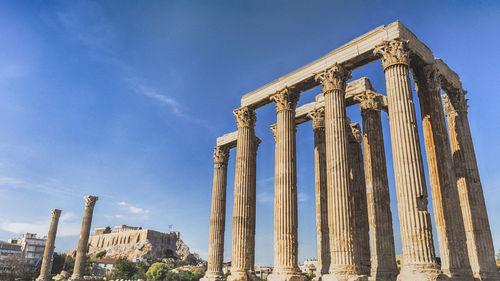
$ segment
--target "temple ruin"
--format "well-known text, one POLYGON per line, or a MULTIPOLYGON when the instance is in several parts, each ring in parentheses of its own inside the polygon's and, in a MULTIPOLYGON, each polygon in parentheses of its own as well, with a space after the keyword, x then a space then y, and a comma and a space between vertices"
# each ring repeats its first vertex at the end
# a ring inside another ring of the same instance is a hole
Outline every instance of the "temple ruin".
POLYGON ((273 281, 305 280, 298 268, 296 126, 311 120, 314 138, 316 213, 319 267, 318 274, 324 281, 342 280, 489 280, 500 280, 495 262, 493 243, 467 115, 467 100, 459 76, 440 59, 435 58, 431 50, 398 21, 375 29, 334 50, 325 56, 242 97, 241 106, 235 110, 237 131, 218 138, 214 153, 214 172, 210 224, 208 266, 204 281, 222 280, 222 273, 226 199, 227 164, 230 150, 236 147, 236 156, 232 240, 231 281, 244 281, 254 278, 256 188, 256 155, 260 140, 255 134, 256 109, 271 104, 276 106, 277 122, 271 126, 275 139, 274 248, 274 269, 268 280, 273 281), (395 181, 397 207, 400 224, 403 258, 400 272, 396 264, 391 208, 382 127, 381 111, 388 112, 395 181), (416 85, 430 182, 434 221, 441 258, 441 267, 437 264, 432 231, 433 224, 429 211, 424 168, 411 82, 410 72, 416 85), (351 72, 379 59, 385 76, 387 93, 383 94, 372 88, 368 78, 351 81, 351 72), (314 102, 296 108, 300 94, 318 86, 323 89, 314 102), (351 124, 346 112, 348 106, 359 106, 363 125, 351 124))

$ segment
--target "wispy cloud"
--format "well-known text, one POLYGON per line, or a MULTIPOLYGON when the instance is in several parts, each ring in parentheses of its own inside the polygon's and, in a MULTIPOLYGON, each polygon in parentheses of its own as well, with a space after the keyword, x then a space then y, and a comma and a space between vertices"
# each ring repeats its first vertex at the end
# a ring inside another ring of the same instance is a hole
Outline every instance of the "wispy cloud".
POLYGON ((4 175, 0 175, 0 187, 8 188, 12 189, 22 189, 34 192, 39 192, 53 195, 54 194, 68 196, 81 196, 81 191, 76 188, 67 188, 66 185, 61 184, 57 179, 50 178, 48 179, 43 179, 38 182, 32 180, 22 179, 4 175))
MULTIPOLYGON (((150 211, 149 210, 134 206, 126 202, 122 202, 124 201, 120 202, 117 202, 117 205, 122 207, 126 209, 128 211, 133 214, 148 215, 150 211)), ((117 214, 115 217, 118 216, 117 214)))
POLYGON ((257 194, 256 197, 257 202, 262 204, 269 203, 274 201, 274 195, 272 193, 268 192, 261 192, 257 194))
MULTIPOLYGON (((0 229, 11 233, 18 234, 26 232, 35 233, 42 237, 46 235, 50 224, 50 219, 48 215, 47 218, 38 218, 31 221, 25 222, 13 222, 8 220, 2 219, 0 221, 0 229)), ((80 230, 81 224, 79 220, 74 214, 70 212, 66 213, 63 212, 60 218, 58 226, 58 231, 57 235, 61 237, 74 236, 78 234, 80 230)))
POLYGON ((299 192, 297 196, 298 203, 299 202, 304 202, 308 200, 309 200, 309 196, 305 193, 301 192, 299 192))

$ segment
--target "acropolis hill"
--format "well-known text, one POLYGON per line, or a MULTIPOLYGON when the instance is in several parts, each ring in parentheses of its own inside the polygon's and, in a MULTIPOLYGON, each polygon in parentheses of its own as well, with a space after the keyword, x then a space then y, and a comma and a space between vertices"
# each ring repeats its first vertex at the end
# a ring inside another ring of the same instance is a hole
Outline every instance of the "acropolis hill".
POLYGON ((89 237, 89 246, 88 255, 93 256, 102 251, 106 251, 106 256, 120 256, 125 257, 130 260, 138 258, 143 259, 153 259, 165 257, 173 257, 184 258, 189 255, 189 248, 180 238, 180 232, 172 232, 164 233, 148 229, 142 229, 138 227, 134 227, 125 225, 115 226, 111 233, 105 233, 105 227, 94 227, 94 234, 89 237))

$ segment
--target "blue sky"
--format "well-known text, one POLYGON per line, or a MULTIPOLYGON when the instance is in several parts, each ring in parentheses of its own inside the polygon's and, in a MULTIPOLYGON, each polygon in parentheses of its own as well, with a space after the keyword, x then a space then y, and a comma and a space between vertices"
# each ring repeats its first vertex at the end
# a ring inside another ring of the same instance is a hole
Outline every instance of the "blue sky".
MULTIPOLYGON (((460 75, 470 101, 469 116, 496 249, 500 249, 500 206, 496 192, 500 183, 498 170, 500 127, 498 120, 500 48, 498 33, 500 6, 498 1, 400 1, 251 1, 2 1, 0 8, 0 240, 6 240, 28 230, 42 235, 47 232, 51 208, 63 209, 55 251, 63 251, 76 247, 83 209, 83 195, 94 194, 100 197, 95 209, 93 226, 130 224, 167 232, 170 224, 192 249, 205 257, 207 253, 211 189, 213 168, 212 151, 216 137, 235 130, 236 124, 231 111, 239 106, 241 96, 320 57, 354 38, 379 26, 400 20, 460 75)), ((263 141, 258 151, 256 257, 257 264, 272 264, 274 143, 268 126, 276 121, 274 106, 258 109, 256 133, 263 141)), ((313 137, 311 123, 298 127, 297 140, 299 206, 299 260, 316 257, 316 240, 314 208, 313 137)), ((401 251, 397 217, 388 123, 384 114, 383 121, 390 182, 397 252, 401 251)), ((235 150, 229 162, 225 261, 230 259, 231 224, 235 150)), ((353 79, 368 76, 378 91, 385 94, 385 81, 380 63, 374 63, 353 72, 353 79)), ((316 88, 303 94, 299 104, 311 102, 320 90, 316 88)), ((354 122, 361 122, 358 108, 348 108, 348 114, 354 122)))

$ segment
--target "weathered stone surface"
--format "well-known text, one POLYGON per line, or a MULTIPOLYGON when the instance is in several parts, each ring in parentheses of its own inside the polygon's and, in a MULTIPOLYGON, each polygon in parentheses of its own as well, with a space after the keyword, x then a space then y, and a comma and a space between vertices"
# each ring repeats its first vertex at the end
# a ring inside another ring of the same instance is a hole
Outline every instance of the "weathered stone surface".
POLYGON ((76 280, 82 280, 83 278, 85 264, 86 260, 86 256, 88 248, 88 243, 90 232, 93 214, 93 210, 98 197, 94 196, 84 196, 85 204, 85 208, 84 213, 78 246, 76 251, 76 255, 74 268, 73 273, 71 279, 76 280))
POLYGON ((37 280, 42 281, 52 280, 51 273, 53 261, 53 256, 54 252, 57 229, 60 215, 62 210, 54 209, 51 212, 52 216, 51 217, 51 222, 44 251, 41 268, 40 269, 40 274, 37 280))

